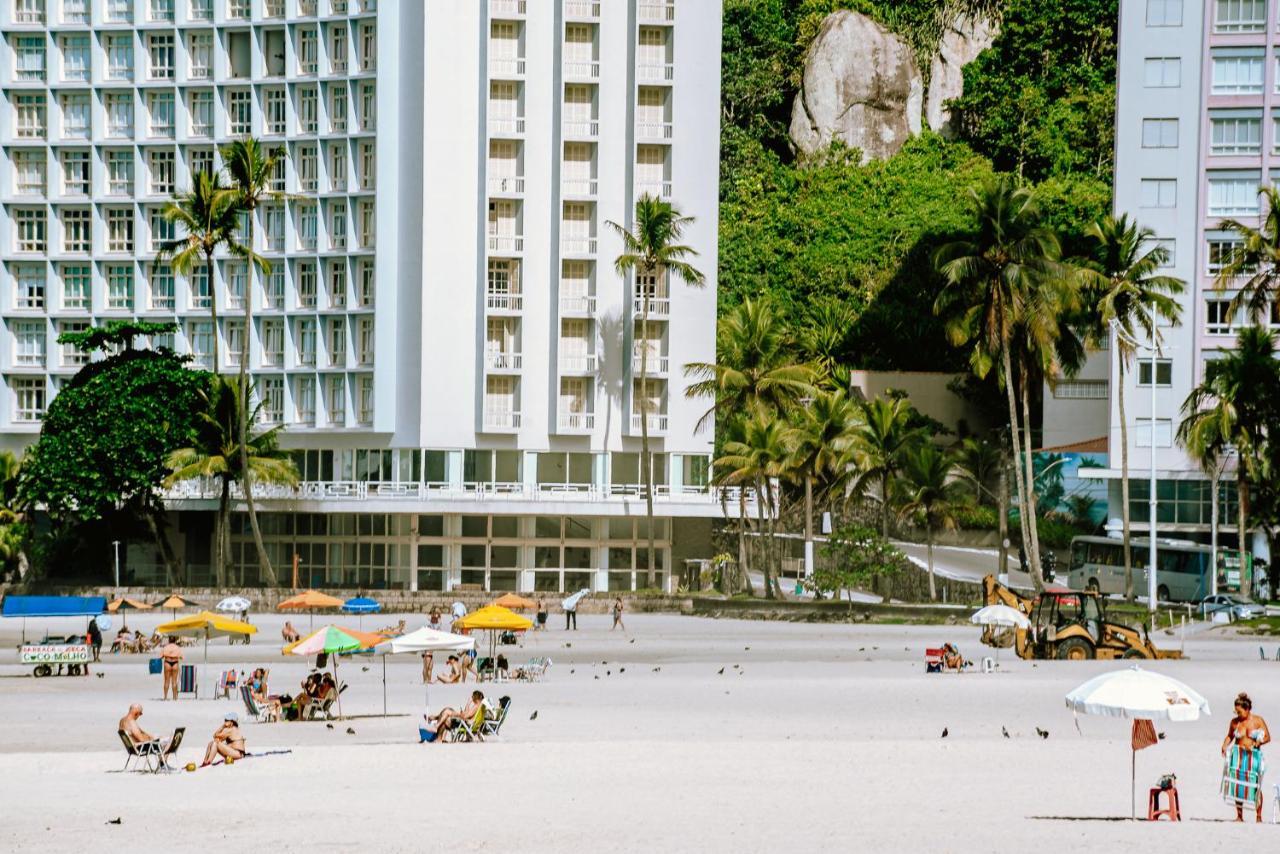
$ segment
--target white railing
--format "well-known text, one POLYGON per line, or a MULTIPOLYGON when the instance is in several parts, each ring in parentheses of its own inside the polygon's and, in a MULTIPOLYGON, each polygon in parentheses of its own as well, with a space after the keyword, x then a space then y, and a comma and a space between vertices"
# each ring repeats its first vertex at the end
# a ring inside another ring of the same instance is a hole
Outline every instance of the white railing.
MULTIPOLYGON (((670 312, 670 299, 666 297, 651 297, 648 299, 649 317, 662 316, 667 316, 670 312)), ((641 296, 634 299, 633 312, 638 316, 642 316, 644 311, 644 300, 641 296)))
POLYGON ((590 431, 594 429, 594 413, 560 412, 558 418, 558 431, 563 432, 569 432, 590 431))
POLYGON ((564 0, 564 17, 569 18, 577 18, 598 19, 600 15, 600 0, 564 0))
POLYGON ((645 63, 637 66, 637 79, 641 82, 648 82, 665 83, 674 81, 674 63, 645 63))
POLYGON ((669 23, 674 21, 675 15, 675 9, 673 0, 641 0, 638 6, 637 13, 638 20, 645 22, 669 23))
POLYGON ((635 186, 636 197, 647 195, 656 198, 670 198, 672 194, 672 182, 663 180, 665 181, 638 181, 635 186))
POLYGON ((561 315, 594 314, 595 310, 595 297, 591 296, 561 296, 559 304, 561 315))
POLYGON ((577 373, 595 373, 597 366, 597 354, 569 354, 560 356, 561 371, 566 374, 577 373))
POLYGON ((489 135, 519 135, 525 133, 525 118, 521 116, 501 116, 495 117, 491 116, 488 120, 489 135))
POLYGON ((669 121, 654 122, 646 121, 639 121, 636 125, 636 133, 637 139, 656 140, 670 140, 673 136, 673 123, 669 121))
POLYGON ((562 252, 565 254, 595 254, 597 250, 597 239, 593 237, 566 236, 562 238, 562 252))
POLYGON ((600 65, 598 61, 592 60, 565 60, 563 64, 563 73, 566 78, 598 79, 600 65))
POLYGON ((491 177, 487 179, 488 187, 489 194, 524 194, 525 180, 523 176, 506 176, 504 177, 491 177))
MULTIPOLYGON (((668 374, 669 358, 650 351, 645 362, 646 371, 650 374, 668 374)), ((633 371, 639 373, 644 348, 634 348, 632 355, 632 363, 633 371)))
POLYGON ((526 4, 525 0, 489 0, 489 12, 491 17, 505 15, 524 15, 526 12, 526 4))
POLYGON ((523 235, 488 235, 488 248, 490 252, 523 252, 523 235))
MULTIPOLYGON (((648 433, 659 433, 666 432, 668 428, 668 418, 667 414, 653 413, 648 414, 648 433)), ((639 434, 642 430, 642 415, 634 412, 631 416, 631 430, 632 434, 639 434)))
POLYGON ((488 293, 486 296, 486 306, 489 311, 505 311, 518 312, 522 310, 522 295, 517 293, 488 293))
POLYGON ((485 351, 485 363, 487 368, 492 371, 519 371, 522 366, 522 354, 518 353, 498 351, 485 351))
POLYGON ((569 196, 593 196, 597 195, 597 179, 591 178, 587 179, 573 178, 566 178, 562 180, 562 195, 569 196))
POLYGON ((483 417, 484 429, 492 431, 501 430, 515 430, 520 428, 521 420, 521 412, 486 412, 483 417))
POLYGON ((599 134, 599 123, 597 119, 586 119, 566 118, 562 124, 563 136, 571 138, 596 138, 599 134))
POLYGON ((523 77, 525 73, 525 58, 508 58, 496 57, 489 60, 489 76, 495 78, 523 77))

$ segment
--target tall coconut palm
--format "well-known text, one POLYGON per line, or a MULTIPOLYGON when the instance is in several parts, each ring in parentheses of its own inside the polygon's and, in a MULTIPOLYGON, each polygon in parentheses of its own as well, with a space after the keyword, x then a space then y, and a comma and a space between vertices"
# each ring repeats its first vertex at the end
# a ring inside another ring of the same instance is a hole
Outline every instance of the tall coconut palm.
POLYGON ((1241 331, 1236 349, 1228 352, 1222 358, 1206 362, 1203 381, 1191 391, 1181 407, 1182 420, 1177 435, 1179 444, 1200 460, 1234 446, 1238 456, 1236 473, 1238 546, 1242 567, 1247 546, 1247 525, 1249 517, 1249 480, 1257 475, 1268 437, 1268 427, 1275 422, 1280 391, 1280 366, 1275 359, 1275 338, 1269 331, 1259 326, 1250 326, 1241 331))
POLYGON ((650 312, 654 286, 675 276, 691 286, 702 286, 706 276, 687 261, 698 254, 693 248, 680 242, 686 228, 693 224, 694 218, 684 216, 671 204, 645 193, 636 201, 633 226, 629 229, 613 221, 606 222, 622 239, 623 251, 615 260, 615 270, 623 279, 632 276, 640 293, 639 317, 644 345, 641 349, 638 379, 642 474, 645 491, 648 539, 647 587, 655 587, 655 557, 652 476, 652 459, 649 442, 650 386, 648 377, 650 342, 650 312))
MULTIPOLYGON (((718 488, 725 487, 736 488, 738 507, 737 544, 737 559, 739 574, 748 593, 754 595, 753 586, 750 579, 750 563, 746 537, 749 520, 747 509, 748 490, 752 482, 738 469, 726 468, 721 459, 717 458, 713 463, 712 485, 718 488)), ((720 432, 720 440, 725 444, 744 441, 744 417, 726 418, 720 432)), ((721 489, 722 512, 728 517, 727 503, 728 497, 726 490, 721 489)), ((722 592, 735 593, 740 591, 727 589, 722 592)))
POLYGON ((709 398, 713 403, 694 428, 699 431, 713 422, 717 415, 751 412, 763 409, 779 414, 801 399, 813 395, 814 370, 809 366, 795 362, 784 324, 774 305, 773 299, 767 296, 748 298, 719 319, 717 335, 717 361, 713 363, 689 363, 684 368, 685 376, 691 380, 685 392, 688 399, 709 398))
POLYGON ((1133 601, 1134 589, 1130 544, 1131 539, 1128 428, 1125 404, 1125 375, 1135 357, 1139 340, 1147 340, 1158 349, 1161 339, 1159 329, 1160 323, 1176 324, 1180 322, 1181 306, 1176 298, 1185 288, 1183 280, 1161 274, 1159 270, 1168 263, 1168 251, 1156 242, 1154 232, 1123 216, 1107 217, 1090 225, 1086 233, 1092 244, 1090 258, 1080 271, 1093 321, 1090 336, 1097 344, 1112 339, 1115 356, 1116 380, 1115 384, 1120 430, 1122 532, 1126 600, 1133 601))
POLYGON ((237 197, 222 183, 221 174, 201 171, 195 174, 192 189, 177 196, 164 207, 162 216, 181 230, 182 236, 163 242, 158 253, 158 261, 169 261, 177 274, 189 278, 199 262, 204 262, 209 291, 212 332, 213 371, 217 373, 219 365, 217 302, 214 290, 214 255, 221 248, 229 248, 238 254, 245 250, 235 237, 239 213, 237 197))
MULTIPOLYGON (((238 382, 219 375, 212 375, 208 391, 201 392, 203 409, 199 414, 195 440, 191 446, 173 451, 166 462, 171 474, 163 481, 166 487, 188 480, 209 479, 219 482, 220 491, 214 538, 214 570, 217 586, 225 586, 227 582, 226 569, 230 554, 229 510, 231 484, 237 481, 243 482, 242 461, 246 460, 256 482, 294 486, 299 480, 295 465, 287 453, 278 448, 280 426, 249 435, 247 452, 242 454, 238 439, 241 410, 245 405, 238 382)), ((255 418, 262 404, 258 403, 249 414, 255 418)))
MULTIPOLYGON (((934 262, 945 283, 935 302, 935 312, 944 318, 947 334, 954 346, 970 346, 970 365, 976 376, 985 377, 994 366, 1007 395, 1009 425, 1019 497, 1022 539, 1029 547, 1037 540, 1030 471, 1022 456, 1023 440, 1019 430, 1017 385, 1024 367, 1015 372, 1014 355, 1024 351, 1017 340, 1022 326, 1044 308, 1037 300, 1042 280, 1059 275, 1060 244, 1053 231, 1043 226, 1033 194, 1006 176, 998 176, 983 186, 969 192, 969 202, 977 226, 966 238, 946 244, 936 253, 934 262)), ((1030 556, 1033 580, 1038 590, 1043 586, 1038 557, 1033 547, 1030 556)))
POLYGON ((956 511, 965 504, 964 485, 958 476, 956 460, 950 451, 939 448, 930 442, 924 442, 905 449, 902 455, 901 475, 895 483, 897 493, 896 498, 900 516, 907 520, 919 520, 925 528, 930 599, 937 600, 933 560, 934 534, 938 528, 953 529, 957 526, 956 511))
POLYGON ((840 389, 817 393, 807 407, 792 408, 790 418, 793 428, 793 457, 791 469, 803 481, 804 495, 806 573, 812 570, 813 535, 813 504, 815 483, 834 474, 843 453, 852 443, 852 435, 860 417, 859 407, 840 389))
POLYGON ((1239 245, 1233 246, 1227 257, 1209 259, 1219 266, 1214 285, 1219 289, 1238 288, 1238 293, 1231 301, 1229 308, 1230 316, 1235 317, 1242 309, 1253 322, 1264 322, 1273 301, 1280 298, 1280 189, 1269 183, 1259 188, 1264 200, 1264 215, 1260 227, 1230 219, 1220 221, 1219 229, 1236 233, 1240 239, 1239 245))
POLYGON ((883 397, 861 402, 861 418, 854 424, 849 435, 849 447, 852 459, 857 468, 856 491, 865 492, 868 485, 875 484, 881 506, 881 536, 888 539, 893 495, 893 485, 907 450, 928 440, 924 428, 911 426, 913 410, 907 399, 883 397))
POLYGON ((741 439, 725 442, 722 455, 715 461, 716 466, 726 472, 726 479, 738 483, 750 483, 755 490, 759 530, 765 536, 765 558, 763 570, 766 598, 777 598, 780 594, 774 569, 779 557, 775 554, 777 520, 780 513, 781 492, 776 482, 785 476, 792 456, 792 434, 785 422, 766 413, 754 413, 743 422, 741 439))
MULTIPOLYGON (((243 308, 243 325, 239 366, 239 387, 242 401, 250 399, 248 370, 252 324, 252 306, 256 268, 260 268, 264 276, 270 275, 271 264, 256 253, 256 211, 264 202, 285 200, 285 194, 271 189, 272 180, 284 158, 283 149, 266 149, 256 139, 249 137, 225 145, 220 151, 238 206, 247 220, 246 249, 241 253, 249 264, 245 292, 242 296, 243 308)), ((262 539, 252 488, 252 469, 245 456, 248 452, 248 407, 243 405, 240 409, 241 421, 238 427, 238 443, 242 456, 240 467, 244 479, 241 484, 257 553, 260 571, 266 584, 274 587, 277 580, 262 539)))

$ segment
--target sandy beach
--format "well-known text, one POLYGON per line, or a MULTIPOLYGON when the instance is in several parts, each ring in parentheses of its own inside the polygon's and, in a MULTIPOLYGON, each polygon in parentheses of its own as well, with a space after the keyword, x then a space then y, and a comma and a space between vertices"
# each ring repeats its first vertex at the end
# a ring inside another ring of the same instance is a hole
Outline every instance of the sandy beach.
MULTIPOLYGON (((925 675, 922 650, 951 639, 972 659, 984 654, 973 627, 848 626, 717 620, 663 615, 629 615, 627 634, 609 632, 607 616, 583 616, 579 632, 539 632, 506 653, 515 662, 544 654, 555 662, 544 682, 482 685, 484 691, 513 698, 512 715, 500 737, 483 744, 418 745, 415 723, 425 709, 419 658, 400 655, 387 660, 387 718, 382 713, 382 661, 356 658, 340 664, 346 722, 244 724, 250 752, 285 751, 186 774, 119 774, 124 757, 114 730, 130 702, 144 703, 143 727, 159 735, 186 726, 180 762, 196 762, 225 711, 245 712, 239 700, 160 701, 161 677, 148 675, 145 655, 107 655, 91 677, 32 678, 17 662, 18 621, 0 623, 0 788, 8 850, 70 852, 101 846, 155 852, 194 842, 222 852, 298 845, 332 851, 696 851, 867 850, 1008 851, 1071 843, 1078 850, 1256 851, 1280 844, 1280 826, 1235 825, 1217 793, 1220 743, 1236 692, 1249 691, 1258 713, 1280 725, 1280 664, 1259 661, 1257 642, 1201 635, 1185 645, 1191 660, 1153 664, 1208 696, 1214 715, 1194 723, 1160 725, 1168 738, 1138 756, 1140 812, 1148 788, 1162 772, 1176 771, 1185 819, 1180 825, 1120 822, 1129 815, 1128 721, 1080 717, 1078 732, 1062 695, 1115 663, 1021 662, 1004 653, 999 674, 925 675)), ((250 646, 211 643, 203 684, 220 668, 270 666, 272 691, 294 691, 310 664, 279 655, 279 617, 254 617, 261 630, 250 646)), ((461 703, 471 684, 431 688, 431 708, 461 703)), ((147 631, 161 616, 131 616, 128 623, 147 631)), ((383 614, 364 619, 366 630, 399 619, 383 614)), ((83 619, 28 625, 75 630, 83 619)))

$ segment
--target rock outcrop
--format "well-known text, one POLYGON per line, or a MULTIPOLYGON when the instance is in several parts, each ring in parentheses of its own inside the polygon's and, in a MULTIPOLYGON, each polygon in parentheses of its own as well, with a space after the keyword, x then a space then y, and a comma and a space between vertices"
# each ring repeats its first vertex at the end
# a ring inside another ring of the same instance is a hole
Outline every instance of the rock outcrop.
POLYGON ((809 154, 826 149, 836 139, 862 151, 864 161, 891 157, 910 136, 920 133, 924 84, 911 49, 899 38, 864 15, 843 9, 828 16, 807 52, 801 90, 794 102, 789 134, 797 150, 809 154))
POLYGON ((999 30, 997 22, 989 18, 963 16, 946 27, 931 63, 928 92, 925 107, 926 122, 933 131, 951 136, 950 115, 945 103, 963 94, 963 67, 992 44, 999 30))

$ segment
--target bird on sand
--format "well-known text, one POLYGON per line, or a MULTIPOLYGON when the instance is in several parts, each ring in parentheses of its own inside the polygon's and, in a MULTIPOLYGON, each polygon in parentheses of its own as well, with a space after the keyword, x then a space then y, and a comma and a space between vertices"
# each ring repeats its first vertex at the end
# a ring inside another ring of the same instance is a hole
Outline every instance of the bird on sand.
POLYGON ((940 737, 944 739, 948 737, 949 733, 949 728, 945 727, 944 728, 940 737))
POLYGON ((718 675, 723 675, 725 668, 723 667, 718 671, 718 675))
POLYGON ((1011 737, 1006 727, 1002 726, 1002 733, 1004 738, 1010 739, 1011 737))
POLYGON ((1038 727, 1035 728, 1037 735, 1043 739, 1047 739, 1049 736, 1049 732, 1038 727))
POLYGON ((532 721, 536 720, 538 717, 538 712, 536 709, 530 716, 529 720, 532 721))

